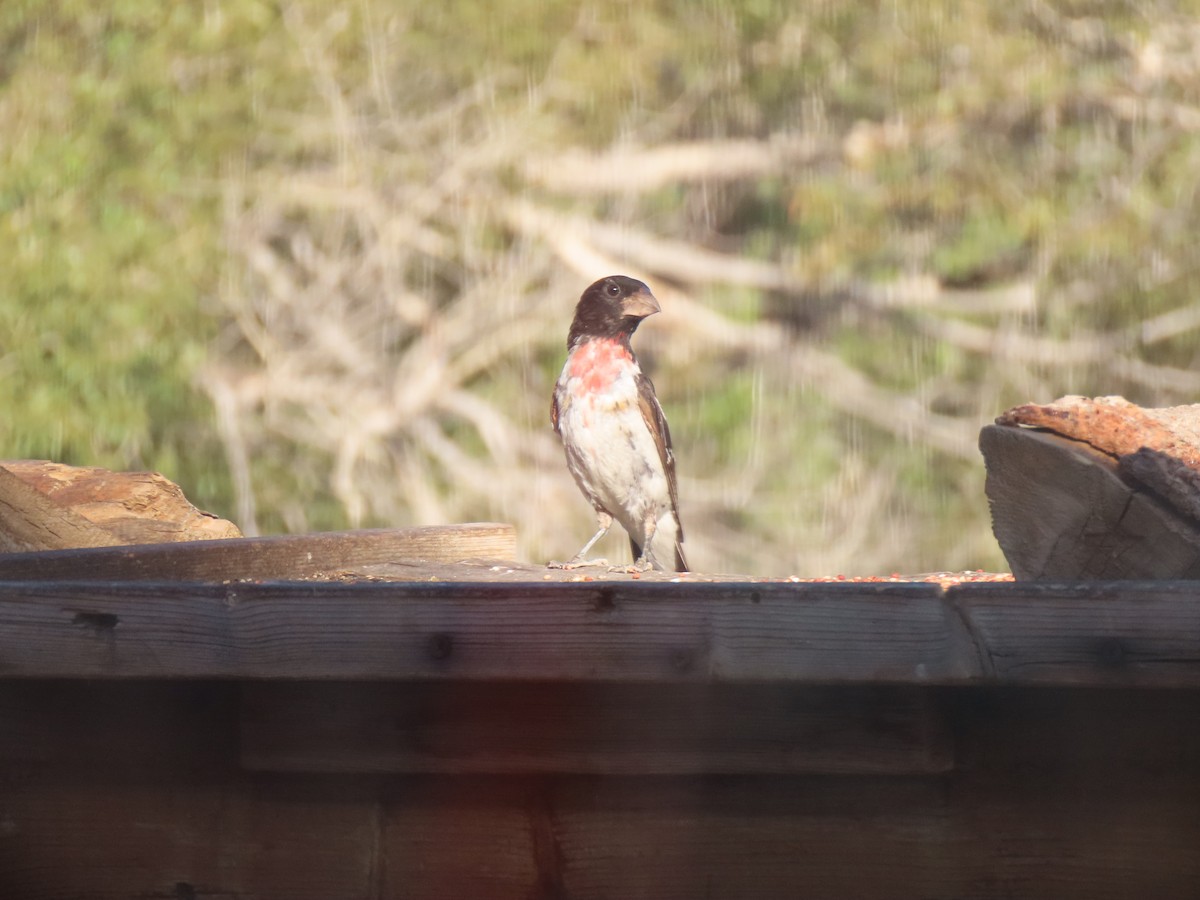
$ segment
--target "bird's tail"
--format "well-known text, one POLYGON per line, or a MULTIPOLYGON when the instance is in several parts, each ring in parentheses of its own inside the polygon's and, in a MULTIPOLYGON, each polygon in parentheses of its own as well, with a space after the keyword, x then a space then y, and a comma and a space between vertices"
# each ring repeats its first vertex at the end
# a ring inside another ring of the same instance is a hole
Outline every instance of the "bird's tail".
POLYGON ((689 569, 683 551, 682 546, 679 542, 675 542, 675 571, 680 572, 687 572, 689 569))

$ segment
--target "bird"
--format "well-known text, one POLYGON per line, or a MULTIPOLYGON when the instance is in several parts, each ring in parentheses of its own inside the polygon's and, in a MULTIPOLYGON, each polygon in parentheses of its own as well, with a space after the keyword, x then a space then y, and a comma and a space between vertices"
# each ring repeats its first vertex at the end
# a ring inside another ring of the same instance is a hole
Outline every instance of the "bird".
POLYGON ((596 514, 598 530, 569 562, 551 564, 562 568, 606 564, 606 560, 586 560, 586 555, 617 520, 627 533, 635 562, 630 571, 688 571, 683 551, 683 531, 678 510, 676 467, 667 421, 651 381, 641 369, 629 340, 643 319, 662 310, 646 283, 625 275, 612 275, 593 282, 580 296, 568 334, 566 360, 553 392, 551 423, 562 442, 569 471, 596 514))

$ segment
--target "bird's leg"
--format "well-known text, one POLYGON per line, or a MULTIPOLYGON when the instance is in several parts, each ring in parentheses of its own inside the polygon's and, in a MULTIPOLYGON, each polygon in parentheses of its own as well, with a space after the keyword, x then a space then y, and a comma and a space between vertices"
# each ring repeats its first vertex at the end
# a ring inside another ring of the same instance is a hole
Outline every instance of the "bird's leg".
POLYGON ((587 553, 610 529, 613 521, 612 516, 606 512, 597 511, 598 530, 577 553, 572 559, 564 563, 551 561, 548 565, 549 568, 569 569, 588 566, 608 565, 608 561, 604 559, 590 560, 584 559, 587 553))
POLYGON ((630 573, 638 573, 662 568, 654 558, 651 548, 653 539, 657 529, 657 518, 652 510, 644 518, 644 541, 641 555, 632 565, 625 567, 615 567, 609 571, 622 571, 630 573))
POLYGON ((599 518, 599 529, 578 552, 573 559, 573 561, 582 561, 588 552, 602 537, 606 535, 611 526, 612 518, 606 514, 602 514, 599 518))
POLYGON ((657 528, 657 517, 655 511, 652 510, 646 514, 644 521, 644 541, 642 555, 633 565, 640 571, 646 571, 653 568, 659 568, 655 564, 652 548, 653 541, 657 528))

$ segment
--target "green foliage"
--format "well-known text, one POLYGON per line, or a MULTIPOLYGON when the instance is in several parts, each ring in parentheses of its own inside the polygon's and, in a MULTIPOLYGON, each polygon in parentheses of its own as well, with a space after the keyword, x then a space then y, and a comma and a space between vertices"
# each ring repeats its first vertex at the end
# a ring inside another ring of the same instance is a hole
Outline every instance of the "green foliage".
POLYGON ((935 249, 932 255, 932 267, 946 285, 969 286, 1010 277, 1024 268, 1026 243, 1025 237, 1019 230, 1019 224, 998 214, 969 215, 958 231, 935 249))
MULTIPOLYGON (((253 95, 268 78, 256 65, 257 46, 275 22, 265 5, 239 3, 223 11, 187 5, 168 7, 129 3, 5 4, 0 13, 0 45, 6 48, 0 111, 0 244, 8 248, 0 282, 0 380, 11 403, 0 423, 0 447, 7 457, 49 457, 69 463, 158 468, 185 482, 200 502, 219 504, 229 497, 206 402, 192 384, 216 325, 203 309, 215 289, 221 254, 217 184, 224 166, 247 148, 253 136, 253 95)), ((283 53, 268 62, 283 66, 283 53)))

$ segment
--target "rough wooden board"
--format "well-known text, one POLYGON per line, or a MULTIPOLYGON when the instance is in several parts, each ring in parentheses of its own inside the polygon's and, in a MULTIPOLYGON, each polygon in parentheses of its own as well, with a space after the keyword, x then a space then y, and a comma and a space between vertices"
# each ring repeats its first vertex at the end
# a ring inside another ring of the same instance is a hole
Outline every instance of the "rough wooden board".
POLYGON ((1148 447, 1173 456, 1192 464, 1200 464, 1200 405, 1165 408, 1142 408, 1118 396, 1092 398, 1072 395, 1044 405, 1027 404, 1012 408, 997 418, 996 424, 1007 426, 1031 426, 1048 430, 1061 436, 1084 442, 1113 457, 1134 453, 1140 448, 1148 447))
MULTIPOLYGON (((33 900, 169 900, 289 897, 298 900, 426 900, 567 898, 572 900, 815 897, 911 900, 1123 900, 1130 897, 1194 898, 1200 878, 1200 691, 956 688, 930 691, 953 733, 959 766, 939 775, 734 776, 666 777, 301 776, 238 772, 234 754, 226 767, 201 764, 183 741, 153 741, 170 758, 146 767, 114 765, 106 742, 86 761, 87 743, 102 725, 100 709, 74 733, 78 748, 60 756, 31 735, 37 753, 7 760, 0 773, 0 896, 33 900)), ((172 718, 181 739, 202 727, 217 732, 206 744, 233 747, 239 721, 231 685, 190 686, 189 716, 172 718)), ((27 681, 9 687, 35 696, 7 703, 45 734, 67 732, 82 706, 59 686, 27 681), (64 706, 35 703, 59 697, 64 706)), ((109 709, 179 687, 126 683, 103 685, 90 699, 109 709)))
POLYGON ((114 536, 69 508, 60 507, 49 498, 0 465, 0 553, 5 553, 71 547, 96 547, 109 546, 120 542, 114 536))
POLYGON ((1077 786, 1092 779, 1101 785, 1108 780, 1177 778, 1200 789, 1200 690, 1144 690, 1125 687, 989 686, 943 688, 934 691, 945 721, 953 732, 956 770, 974 780, 1001 773, 1035 779, 1068 779, 1077 786))
POLYGON ((958 859, 946 852, 939 867, 920 852, 949 838, 942 787, 930 779, 708 779, 571 778, 531 784, 521 793, 484 779, 431 779, 414 784, 403 802, 387 806, 383 853, 387 863, 383 895, 422 898, 628 898, 632 900, 692 900, 696 898, 853 897, 951 897, 961 884, 954 875, 958 859), (513 865, 512 854, 523 853, 529 867, 522 872, 513 865), (521 873, 525 883, 511 883, 521 873))
POLYGON ((382 529, 85 549, 0 555, 0 580, 156 580, 212 582, 314 578, 379 564, 421 560, 429 564, 450 563, 471 557, 510 558, 516 553, 515 531, 512 525, 492 523, 469 524, 397 529, 382 529))
POLYGON ((1118 473, 1128 482, 1147 488, 1192 524, 1200 523, 1200 472, 1191 464, 1165 453, 1147 447, 1143 447, 1133 453, 1121 456, 1118 462, 1118 473))
POLYGON ((134 681, 104 682, 86 680, 0 681, 0 770, 28 770, 94 771, 101 762, 107 776, 154 773, 191 775, 228 769, 237 752, 237 740, 229 724, 238 705, 240 690, 238 684, 187 681, 161 682, 134 681))
POLYGON ((1126 900, 1131 897, 1192 898, 1200 868, 1192 843, 1200 837, 1192 805, 1200 798, 1192 785, 1177 793, 1178 782, 1117 776, 1106 788, 1067 775, 1060 783, 1011 775, 990 786, 936 779, 846 778, 566 779, 516 792, 491 780, 428 779, 406 783, 403 801, 387 806, 382 850, 386 863, 382 895, 437 900, 465 897, 657 900, 811 897, 902 900, 1012 900, 1126 900))
POLYGON ((803 680, 833 683, 934 683, 974 677, 979 671, 963 627, 935 586, 918 585, 430 584, 347 584, 333 583, 204 585, 127 583, 0 583, 0 677, 183 677, 319 679, 463 679, 645 681, 718 681, 803 680))
POLYGON ((104 758, 76 770, 33 775, 8 772, 0 788, 0 896, 17 900, 237 900, 244 898, 287 898, 291 900, 355 900, 378 897, 378 801, 354 785, 266 778, 162 777, 108 776, 104 758))
MULTIPOLYGON (((425 560, 409 562, 398 561, 364 565, 348 565, 328 574, 341 579, 357 579, 373 581, 491 583, 524 584, 537 582, 562 584, 637 583, 689 584, 740 583, 804 583, 809 580, 796 577, 772 576, 751 576, 730 573, 670 572, 660 571, 630 572, 627 567, 591 566, 568 569, 495 558, 466 560, 451 564, 433 564, 425 560)), ((899 583, 908 579, 896 578, 892 583, 899 583)))
MULTIPOLYGON (((95 525, 108 531, 121 544, 134 544, 242 537, 241 532, 233 523, 198 509, 187 500, 179 486, 157 472, 118 472, 96 467, 69 466, 42 460, 0 460, 0 467, 15 475, 60 508, 67 508, 95 525)), ((56 546, 41 549, 60 549, 56 546)))
POLYGON ((1178 792, 1146 778, 1105 785, 1068 777, 1058 781, 1012 776, 978 782, 929 779, 776 779, 768 787, 747 778, 643 785, 633 781, 606 785, 594 795, 585 784, 570 784, 548 804, 556 834, 565 896, 619 897, 631 900, 689 900, 697 897, 1014 898, 1046 900, 1193 896, 1199 867, 1192 843, 1200 834, 1189 806, 1200 799, 1193 782, 1178 792))
POLYGON ((745 773, 925 774, 949 770, 954 756, 947 730, 926 695, 914 689, 800 688, 779 685, 401 684, 339 683, 256 683, 244 687, 240 734, 242 765, 255 770, 339 773, 438 773, 724 774, 745 773))
POLYGON ((728 584, 349 584, 321 582, 284 584, 0 583, 0 677, 356 679, 632 682, 786 682, 818 684, 1127 683, 1145 687, 1200 686, 1200 598, 1191 582, 1090 584, 1067 591, 1053 584, 980 584, 942 590, 928 585, 728 584))
POLYGON ((902 584, 921 583, 945 587, 953 584, 987 582, 1012 582, 1012 575, 1005 573, 986 573, 981 570, 950 572, 932 572, 906 575, 902 574, 809 577, 772 575, 755 576, 727 573, 687 572, 682 573, 653 571, 632 572, 626 567, 592 566, 570 569, 504 560, 473 559, 451 564, 432 564, 427 561, 386 563, 344 567, 328 574, 330 579, 380 581, 526 583, 534 582, 557 583, 611 583, 728 584, 902 584))
POLYGON ((240 532, 232 523, 200 511, 187 501, 180 488, 159 474, 146 472, 116 472, 94 467, 73 467, 42 460, 0 460, 0 553, 240 537, 240 532))
POLYGON ((1190 585, 1145 583, 1138 585, 1114 583, 1082 586, 1047 585, 1030 599, 1000 589, 1001 585, 982 585, 950 589, 948 599, 960 612, 977 642, 985 679, 1006 683, 1038 683, 1100 685, 1200 686, 1200 588, 1190 585))
POLYGON ((1200 529, 1179 517, 1152 496, 1127 484, 1117 475, 1115 459, 1086 444, 1041 431, 1005 426, 987 426, 981 430, 980 445, 987 467, 986 488, 995 535, 1017 580, 1124 579, 1200 579, 1200 529))

